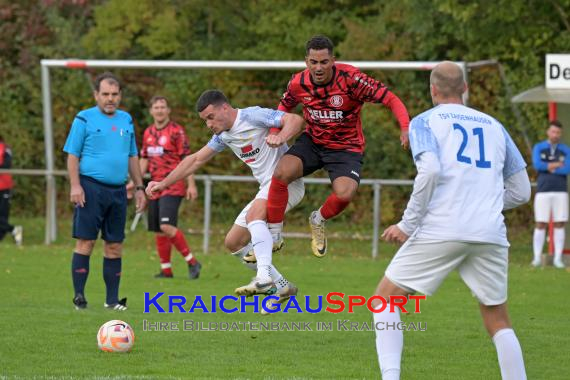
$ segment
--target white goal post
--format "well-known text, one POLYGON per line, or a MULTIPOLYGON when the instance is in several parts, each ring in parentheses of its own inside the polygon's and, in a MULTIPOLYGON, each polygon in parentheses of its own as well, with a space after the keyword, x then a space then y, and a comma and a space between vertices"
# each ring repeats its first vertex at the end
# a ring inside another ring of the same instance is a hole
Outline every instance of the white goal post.
MULTIPOLYGON (((43 117, 45 152, 46 208, 45 245, 55 241, 57 235, 55 175, 61 175, 65 172, 55 169, 54 160, 54 150, 50 72, 50 68, 84 69, 93 68, 160 69, 220 69, 243 70, 300 70, 306 67, 304 61, 171 61, 149 60, 92 60, 70 59, 42 59, 41 64, 41 71, 43 110, 43 117)), ((364 70, 398 70, 429 71, 440 61, 348 61, 347 63, 364 70)), ((374 228, 372 256, 376 257, 378 252, 379 216, 374 215, 374 228)), ((392 180, 369 180, 374 181, 375 197, 375 215, 379 210, 379 190, 381 184, 388 184, 392 180)), ((206 252, 208 246, 209 214, 205 217, 204 246, 206 252)), ((468 77, 467 62, 456 62, 462 67, 467 81, 468 77)), ((411 181, 399 181, 407 184, 411 181)))

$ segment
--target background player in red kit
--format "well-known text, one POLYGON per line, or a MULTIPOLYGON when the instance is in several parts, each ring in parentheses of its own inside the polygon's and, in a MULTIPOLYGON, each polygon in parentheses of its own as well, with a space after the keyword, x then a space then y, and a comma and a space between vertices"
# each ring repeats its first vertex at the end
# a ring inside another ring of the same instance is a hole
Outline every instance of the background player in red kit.
POLYGON ((303 106, 303 115, 307 125, 305 132, 297 139, 295 143, 281 159, 273 175, 268 197, 267 212, 267 220, 274 239, 279 239, 288 198, 287 185, 293 181, 308 175, 321 168, 327 169, 332 185, 332 193, 318 210, 312 212, 309 220, 312 231, 312 251, 315 256, 322 257, 327 253, 327 243, 324 225, 325 221, 341 213, 347 206, 355 195, 359 184, 365 141, 361 123, 360 112, 364 102, 380 103, 389 108, 397 119, 401 129, 400 139, 403 146, 408 147, 408 133, 409 117, 406 108, 399 98, 386 88, 384 84, 362 73, 351 65, 335 63, 332 41, 324 36, 315 36, 307 42, 305 59, 307 67, 304 71, 294 74, 279 105, 279 110, 289 112, 300 102, 303 106))
MULTIPOLYGON (((9 224, 10 204, 12 194, 13 182, 11 174, 0 174, 0 242, 8 232, 13 236, 16 245, 21 246, 23 238, 23 226, 14 226, 9 224)), ((0 169, 10 169, 12 162, 12 151, 5 142, 2 136, 0 134, 0 169)))
MULTIPOLYGON (((158 196, 149 201, 148 212, 148 230, 156 232, 156 244, 161 266, 161 272, 154 277, 173 277, 171 262, 171 250, 172 244, 181 253, 188 264, 190 279, 198 279, 201 265, 193 255, 182 232, 177 227, 178 209, 183 197, 192 200, 197 198, 197 190, 193 176, 189 176, 187 180, 187 187, 183 180, 177 182, 160 192, 158 196)), ((150 110, 154 123, 144 131, 140 164, 143 175, 147 170, 150 172, 152 181, 162 181, 190 152, 188 140, 183 127, 170 120, 170 110, 166 97, 156 96, 150 100, 150 110)))

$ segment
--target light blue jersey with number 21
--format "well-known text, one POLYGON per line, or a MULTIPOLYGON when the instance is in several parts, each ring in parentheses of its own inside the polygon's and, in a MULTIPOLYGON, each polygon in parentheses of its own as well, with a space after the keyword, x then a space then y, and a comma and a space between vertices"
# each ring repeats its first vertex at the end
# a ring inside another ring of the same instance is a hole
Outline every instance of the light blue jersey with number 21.
POLYGON ((415 161, 423 152, 433 152, 438 156, 441 168, 438 184, 429 203, 426 214, 420 223, 416 236, 423 239, 451 240, 490 243, 508 246, 502 210, 503 206, 504 180, 527 167, 519 151, 504 127, 496 120, 488 115, 460 104, 444 104, 435 107, 415 117, 410 124, 410 147, 415 161))

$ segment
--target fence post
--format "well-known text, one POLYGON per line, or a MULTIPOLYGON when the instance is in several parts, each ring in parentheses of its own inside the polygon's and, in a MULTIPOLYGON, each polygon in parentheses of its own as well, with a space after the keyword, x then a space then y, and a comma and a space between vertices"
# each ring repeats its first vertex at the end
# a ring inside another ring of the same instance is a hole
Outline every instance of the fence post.
POLYGON ((374 222, 373 229, 374 227, 373 233, 372 256, 373 259, 376 259, 378 255, 379 238, 380 220, 380 197, 381 187, 380 183, 376 182, 373 185, 374 194, 373 203, 373 224, 374 222))
POLYGON ((51 94, 49 68, 42 63, 41 68, 42 94, 44 134, 45 153, 46 165, 46 215, 45 238, 45 245, 55 241, 57 234, 56 201, 56 192, 54 172, 54 147, 52 129, 52 115, 51 94))
POLYGON ((211 210, 212 183, 213 183, 212 179, 208 176, 204 180, 205 191, 204 198, 204 215, 203 238, 203 253, 208 255, 209 245, 209 234, 210 230, 211 210))

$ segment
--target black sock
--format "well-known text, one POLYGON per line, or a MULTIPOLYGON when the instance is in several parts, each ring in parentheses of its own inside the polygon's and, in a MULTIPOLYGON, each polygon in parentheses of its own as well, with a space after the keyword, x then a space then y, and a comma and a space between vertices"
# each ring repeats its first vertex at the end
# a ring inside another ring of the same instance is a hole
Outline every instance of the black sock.
POLYGON ((103 263, 103 276, 106 286, 107 291, 106 300, 107 305, 118 303, 118 299, 119 287, 121 275, 122 259, 120 258, 111 259, 105 257, 103 263))
POLYGON ((89 271, 90 256, 84 255, 74 252, 72 258, 72 277, 75 294, 80 294, 84 295, 84 291, 86 282, 88 277, 89 271))

